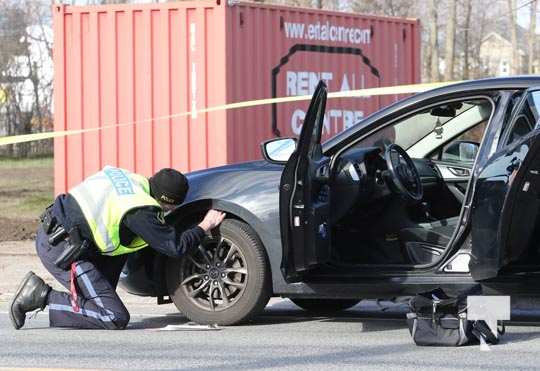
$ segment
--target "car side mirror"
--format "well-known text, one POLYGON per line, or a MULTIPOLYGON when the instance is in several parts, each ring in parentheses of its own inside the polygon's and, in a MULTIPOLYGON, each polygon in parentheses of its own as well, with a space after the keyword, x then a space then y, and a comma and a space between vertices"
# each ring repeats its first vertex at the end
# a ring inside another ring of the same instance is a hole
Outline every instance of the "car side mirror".
POLYGON ((475 159, 478 152, 479 147, 479 143, 468 141, 456 141, 445 147, 442 153, 441 160, 445 161, 456 162, 467 162, 472 163, 475 159))
POLYGON ((262 143, 261 148, 264 159, 270 162, 275 163, 286 163, 291 155, 296 150, 297 140, 294 138, 277 138, 262 143))

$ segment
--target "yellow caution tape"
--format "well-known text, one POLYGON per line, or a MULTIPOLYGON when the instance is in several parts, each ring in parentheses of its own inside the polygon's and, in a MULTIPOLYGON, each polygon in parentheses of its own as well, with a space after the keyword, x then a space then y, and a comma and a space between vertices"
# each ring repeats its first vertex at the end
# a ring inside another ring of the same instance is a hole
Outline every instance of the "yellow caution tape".
MULTIPOLYGON (((305 95, 301 96, 296 96, 253 100, 227 104, 214 106, 194 111, 191 111, 124 123, 110 124, 92 128, 62 131, 58 131, 1 137, 0 138, 0 146, 54 138, 72 135, 87 133, 105 129, 132 125, 174 118, 193 116, 200 114, 218 111, 252 107, 280 103, 285 103, 309 100, 313 97, 310 95, 305 95)), ((365 97, 387 95, 394 95, 418 93, 456 83, 457 82, 436 82, 438 83, 416 84, 354 90, 348 91, 332 92, 327 95, 328 99, 339 98, 350 98, 365 97)))
MULTIPOLYGON (((375 88, 362 89, 347 91, 332 92, 327 95, 327 99, 336 98, 346 98, 365 97, 385 95, 393 95, 417 93, 449 85, 457 82, 436 82, 438 83, 417 84, 375 88)), ((301 96, 297 96, 274 98, 246 101, 211 107, 195 111, 197 114, 223 110, 243 108, 278 103, 284 103, 300 101, 311 100, 312 95, 305 95, 301 96)), ((190 111, 181 115, 186 116, 193 114, 190 111)))

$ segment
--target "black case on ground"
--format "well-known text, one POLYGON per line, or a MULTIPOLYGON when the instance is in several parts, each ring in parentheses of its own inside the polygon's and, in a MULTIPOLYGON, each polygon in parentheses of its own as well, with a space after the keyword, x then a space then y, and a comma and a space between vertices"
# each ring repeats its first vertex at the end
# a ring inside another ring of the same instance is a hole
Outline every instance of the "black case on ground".
MULTIPOLYGON (((458 346, 480 342, 480 338, 484 339, 486 343, 495 344, 499 343, 499 337, 495 335, 484 321, 467 321, 467 295, 482 295, 481 287, 477 285, 453 298, 446 295, 441 288, 417 295, 409 301, 410 311, 407 315, 407 323, 412 337, 416 345, 425 346, 458 346)), ((502 336, 505 331, 504 323, 497 333, 502 336)))
POLYGON ((441 289, 438 289, 427 293, 420 294, 411 299, 409 304, 411 312, 407 314, 407 322, 410 332, 415 344, 422 346, 459 346, 467 344, 477 339, 472 333, 473 327, 472 322, 466 320, 466 297, 449 298, 441 289))

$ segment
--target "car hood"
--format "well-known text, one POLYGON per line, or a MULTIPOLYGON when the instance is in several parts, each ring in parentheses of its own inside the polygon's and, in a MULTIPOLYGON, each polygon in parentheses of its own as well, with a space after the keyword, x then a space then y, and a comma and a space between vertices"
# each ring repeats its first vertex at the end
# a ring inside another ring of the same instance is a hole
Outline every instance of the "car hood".
POLYGON ((210 176, 214 176, 219 174, 228 173, 239 172, 252 171, 265 170, 271 167, 282 167, 282 166, 271 164, 266 161, 262 160, 254 161, 231 164, 194 171, 186 174, 186 177, 190 180, 194 180, 205 177, 210 176))
POLYGON ((263 160, 233 164, 196 171, 186 174, 189 184, 189 190, 184 203, 187 203, 201 199, 216 199, 236 202, 240 199, 254 197, 255 194, 259 198, 261 193, 268 193, 271 189, 273 193, 277 193, 283 165, 272 164, 263 160))

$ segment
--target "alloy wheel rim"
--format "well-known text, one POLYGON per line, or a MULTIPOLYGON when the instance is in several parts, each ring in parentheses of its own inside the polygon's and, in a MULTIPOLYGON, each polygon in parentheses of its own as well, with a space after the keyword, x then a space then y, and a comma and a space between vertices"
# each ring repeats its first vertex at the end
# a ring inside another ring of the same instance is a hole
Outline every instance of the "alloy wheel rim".
POLYGON ((248 281, 248 271, 245 257, 236 244, 225 238, 221 237, 217 239, 205 239, 197 248, 188 253, 182 261, 180 273, 180 280, 182 289, 193 304, 202 309, 213 312, 225 310, 235 304, 240 298, 244 292, 248 281))

